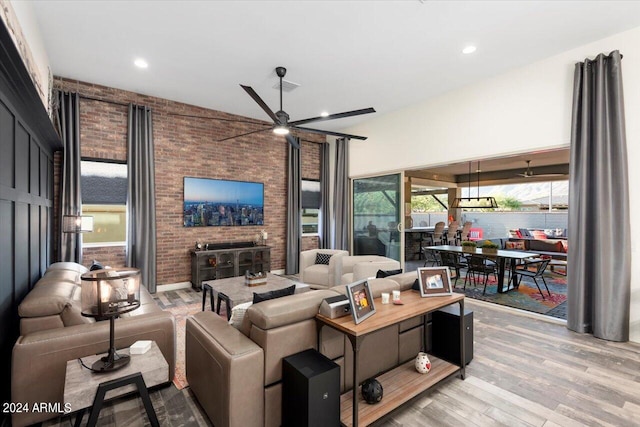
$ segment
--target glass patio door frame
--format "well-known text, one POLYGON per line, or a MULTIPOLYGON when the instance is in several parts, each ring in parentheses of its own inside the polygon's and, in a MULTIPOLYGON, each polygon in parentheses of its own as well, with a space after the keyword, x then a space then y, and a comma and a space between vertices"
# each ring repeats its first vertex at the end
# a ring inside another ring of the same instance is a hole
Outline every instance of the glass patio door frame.
POLYGON ((398 182, 399 204, 396 208, 397 216, 397 230, 399 234, 399 263, 404 270, 405 246, 405 234, 404 232, 405 226, 404 222, 405 218, 404 208, 405 204, 404 183, 405 177, 404 171, 394 171, 350 177, 350 213, 349 236, 349 252, 355 255, 355 243, 356 231, 363 231, 361 230, 356 230, 355 223, 355 198, 354 185, 357 180, 397 175, 399 178, 398 182))

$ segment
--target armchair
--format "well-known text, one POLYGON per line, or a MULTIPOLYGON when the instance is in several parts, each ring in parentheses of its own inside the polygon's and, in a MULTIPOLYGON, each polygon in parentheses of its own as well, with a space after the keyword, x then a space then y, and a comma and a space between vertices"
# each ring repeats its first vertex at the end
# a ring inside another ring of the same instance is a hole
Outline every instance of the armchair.
POLYGON ((327 249, 314 249, 300 252, 299 273, 299 280, 303 283, 308 284, 313 289, 319 289, 330 288, 340 283, 336 281, 336 269, 341 264, 339 259, 344 256, 348 255, 348 251, 327 249), (317 254, 326 254, 331 255, 328 264, 316 264, 317 254))
POLYGON ((375 277, 378 270, 393 270, 400 269, 400 263, 390 258, 376 255, 363 255, 359 256, 344 256, 339 258, 340 265, 335 270, 336 276, 335 280, 336 284, 347 284, 352 283, 358 280, 365 279, 371 277, 375 277))

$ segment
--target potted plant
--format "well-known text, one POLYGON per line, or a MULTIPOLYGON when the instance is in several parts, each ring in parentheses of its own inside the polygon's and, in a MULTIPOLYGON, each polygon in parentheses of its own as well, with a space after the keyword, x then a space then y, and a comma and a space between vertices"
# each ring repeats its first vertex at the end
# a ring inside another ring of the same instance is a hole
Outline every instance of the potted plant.
POLYGON ((496 254, 498 250, 499 246, 495 243, 489 240, 486 240, 482 245, 482 252, 486 254, 496 254))
POLYGON ((476 242, 472 241, 463 241, 462 244, 462 248, 463 252, 475 252, 476 248, 476 242))

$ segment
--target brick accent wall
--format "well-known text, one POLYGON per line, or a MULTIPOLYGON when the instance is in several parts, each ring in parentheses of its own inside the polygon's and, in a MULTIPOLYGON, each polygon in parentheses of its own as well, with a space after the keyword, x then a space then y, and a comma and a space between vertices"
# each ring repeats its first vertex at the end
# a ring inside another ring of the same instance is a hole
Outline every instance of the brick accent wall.
MULTIPOLYGON (((176 116, 178 114, 244 120, 252 119, 108 87, 56 77, 54 83, 55 88, 78 93, 82 96, 115 102, 117 104, 81 98, 80 109, 82 156, 103 159, 126 160, 127 106, 118 104, 133 103, 150 107, 153 113, 155 160, 157 237, 157 284, 164 284, 190 281, 190 252, 196 241, 217 242, 252 241, 261 229, 265 229, 269 235, 268 243, 271 248, 272 270, 284 269, 286 256, 286 196, 287 144, 284 139, 268 131, 220 142, 220 139, 258 129, 258 125, 176 116), (186 228, 182 225, 183 180, 184 176, 223 179, 233 179, 265 183, 265 225, 260 227, 208 227, 186 228)), ((305 134, 301 145, 303 178, 319 179, 319 144, 325 140, 322 135, 305 134)), ((89 264, 95 259, 113 267, 124 266, 125 259, 123 247, 104 247, 100 248, 87 248, 83 251, 84 263, 89 264)), ((313 247, 313 238, 304 238, 303 247, 313 247)), ((249 97, 243 98, 240 92, 238 102, 253 102, 249 97)))

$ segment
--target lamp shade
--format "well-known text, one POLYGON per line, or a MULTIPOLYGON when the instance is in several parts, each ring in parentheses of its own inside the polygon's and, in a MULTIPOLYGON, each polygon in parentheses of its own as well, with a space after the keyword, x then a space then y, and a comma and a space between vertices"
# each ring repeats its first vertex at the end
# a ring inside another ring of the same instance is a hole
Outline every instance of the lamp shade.
POLYGON ((96 270, 85 273, 81 277, 81 287, 82 315, 89 317, 105 318, 116 316, 134 310, 140 306, 140 281, 141 277, 139 268, 120 268, 96 270))
POLYGON ((63 232, 68 233, 76 233, 93 232, 93 216, 84 216, 79 214, 77 215, 64 215, 63 218, 63 225, 62 223, 63 232))

